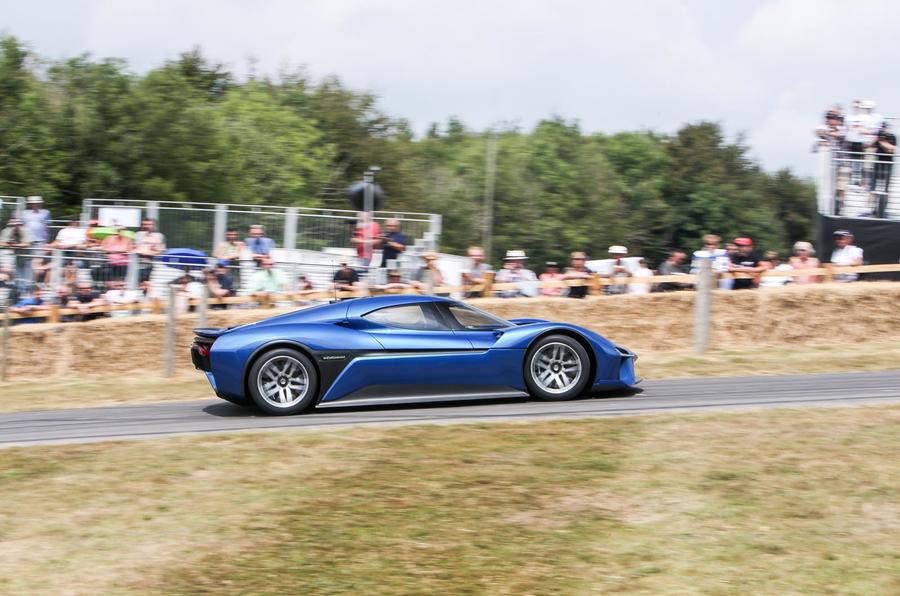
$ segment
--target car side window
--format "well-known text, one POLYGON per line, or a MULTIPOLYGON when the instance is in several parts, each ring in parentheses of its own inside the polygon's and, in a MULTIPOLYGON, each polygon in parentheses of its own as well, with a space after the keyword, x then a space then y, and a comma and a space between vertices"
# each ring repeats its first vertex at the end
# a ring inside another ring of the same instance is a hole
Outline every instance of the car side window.
POLYGON ((451 315, 462 328, 468 330, 490 330, 502 328, 511 326, 508 322, 490 315, 486 313, 460 305, 450 305, 448 309, 451 315))
POLYGON ((407 304, 379 309, 363 315, 364 319, 383 325, 413 330, 446 330, 445 326, 438 320, 436 312, 419 304, 407 304))

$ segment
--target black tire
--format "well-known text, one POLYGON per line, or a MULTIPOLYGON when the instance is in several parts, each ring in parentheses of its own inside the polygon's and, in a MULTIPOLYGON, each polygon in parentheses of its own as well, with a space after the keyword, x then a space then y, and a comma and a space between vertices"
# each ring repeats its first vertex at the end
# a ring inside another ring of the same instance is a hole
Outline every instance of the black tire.
POLYGON ((263 353, 253 364, 248 375, 248 392, 254 404, 265 413, 273 415, 287 415, 298 414, 315 404, 318 389, 318 375, 315 367, 308 357, 296 350, 288 348, 279 348, 263 353), (270 383, 276 383, 268 393, 264 393, 263 389, 270 383), (299 389, 303 375, 306 381, 305 390, 299 389), (284 405, 277 404, 283 395, 287 395, 289 399, 284 399, 284 405), (281 374, 277 373, 277 369, 283 366, 285 372, 281 374), (278 395, 273 398, 273 389, 278 395))
POLYGON ((577 340, 565 335, 550 335, 539 339, 529 349, 526 355, 523 367, 524 379, 529 392, 535 398, 548 401, 560 401, 572 399, 582 394, 590 382, 590 359, 586 350, 577 340), (548 384, 554 384, 553 380, 543 382, 538 378, 548 374, 552 377, 559 375, 559 379, 571 380, 571 383, 556 383, 558 387, 548 387, 548 384), (551 364, 546 364, 546 357, 556 349, 567 358, 556 362, 551 358, 551 364), (577 362, 579 367, 577 374, 570 370, 571 362, 577 362), (549 372, 536 370, 536 366, 550 366, 549 372), (572 374, 572 379, 566 376, 566 370, 572 374), (539 352, 542 363, 538 364, 539 352), (558 369, 553 365, 558 364, 558 369))

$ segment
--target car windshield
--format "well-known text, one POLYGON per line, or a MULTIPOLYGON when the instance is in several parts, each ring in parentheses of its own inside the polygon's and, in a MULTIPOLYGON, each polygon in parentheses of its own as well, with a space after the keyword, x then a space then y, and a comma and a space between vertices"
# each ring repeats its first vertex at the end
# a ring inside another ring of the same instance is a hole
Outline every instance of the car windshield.
POLYGON ((467 306, 466 305, 449 305, 448 310, 460 326, 465 329, 472 330, 488 330, 512 327, 513 324, 505 320, 480 310, 467 306))

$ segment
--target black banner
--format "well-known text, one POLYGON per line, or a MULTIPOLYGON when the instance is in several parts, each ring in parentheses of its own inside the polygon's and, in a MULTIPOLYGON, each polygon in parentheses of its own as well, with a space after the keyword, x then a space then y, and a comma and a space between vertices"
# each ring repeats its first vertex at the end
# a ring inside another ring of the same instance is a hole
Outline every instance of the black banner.
MULTIPOLYGON (((900 264, 900 222, 886 219, 840 217, 817 214, 816 225, 816 249, 821 262, 829 262, 834 246, 833 232, 844 228, 854 234, 854 244, 864 249, 864 264, 900 264)), ((900 281, 900 273, 870 273, 862 276, 866 279, 887 279, 900 281)))

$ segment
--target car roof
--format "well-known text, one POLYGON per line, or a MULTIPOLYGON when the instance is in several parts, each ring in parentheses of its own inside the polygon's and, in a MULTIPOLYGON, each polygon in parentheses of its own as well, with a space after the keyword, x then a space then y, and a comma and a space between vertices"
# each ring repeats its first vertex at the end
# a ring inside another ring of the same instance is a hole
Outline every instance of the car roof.
POLYGON ((363 297, 347 301, 348 306, 347 317, 359 316, 377 309, 384 308, 390 306, 431 302, 442 302, 455 303, 456 301, 446 298, 434 296, 401 294, 394 295, 385 295, 379 296, 363 297))

